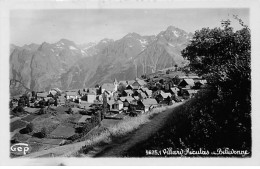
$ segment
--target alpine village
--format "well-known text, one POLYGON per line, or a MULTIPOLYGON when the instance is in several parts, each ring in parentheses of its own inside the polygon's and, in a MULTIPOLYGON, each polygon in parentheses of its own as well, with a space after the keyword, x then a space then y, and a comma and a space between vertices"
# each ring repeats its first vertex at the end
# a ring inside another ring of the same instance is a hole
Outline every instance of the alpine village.
MULTIPOLYGON (((46 76, 44 80, 38 82, 36 78, 43 79, 43 75, 39 73, 29 79, 23 78, 23 71, 13 66, 11 72, 10 90, 20 89, 10 95, 10 144, 25 143, 30 144, 30 150, 25 156, 10 153, 11 158, 29 157, 33 158, 46 157, 176 157, 183 156, 182 151, 186 151, 185 156, 216 156, 216 152, 223 156, 231 156, 224 151, 242 150, 248 152, 245 156, 251 156, 251 103, 250 92, 251 88, 250 69, 250 29, 237 18, 238 22, 242 25, 241 30, 234 31, 230 26, 230 21, 223 21, 220 27, 212 29, 206 28, 197 31, 193 34, 186 34, 181 30, 172 26, 153 37, 146 37, 131 33, 119 40, 115 41, 104 40, 96 45, 88 46, 86 50, 81 46, 76 46, 73 42, 64 39, 54 44, 49 44, 45 42, 41 45, 35 45, 23 47, 12 46, 10 64, 15 64, 15 56, 21 61, 23 55, 32 56, 31 67, 33 73, 33 63, 38 55, 42 57, 60 57, 66 51, 71 53, 63 55, 82 55, 93 52, 93 56, 87 56, 78 59, 78 66, 66 68, 62 66, 63 72, 61 77, 52 77, 61 79, 66 76, 65 80, 56 83, 46 76), (129 46, 123 46, 122 48, 135 48, 133 38, 138 40, 143 47, 137 54, 133 52, 136 57, 130 58, 129 51, 125 60, 129 59, 129 65, 122 61, 122 65, 117 63, 111 44, 118 45, 121 41, 128 42, 129 46), (107 55, 100 67, 93 68, 97 73, 90 78, 90 69, 80 67, 86 59, 94 59, 86 64, 97 64, 98 59, 107 55), (84 77, 85 85, 76 85, 84 77), (148 68, 154 66, 151 58, 156 57, 155 68, 148 68), (180 39, 185 36, 187 40, 183 45, 180 39), (168 53, 173 49, 177 53, 172 56, 168 53), (173 57, 182 57, 181 61, 177 60, 173 57), (222 154, 218 151, 219 147, 223 150, 222 154), (130 66, 123 70, 124 65, 130 66), (22 85, 27 86, 20 90, 22 85), (65 69, 70 71, 65 73, 65 69), (30 85, 25 84, 30 81, 30 85)), ((237 152, 235 156, 242 157, 237 152)), ((45 65, 49 66, 47 60, 45 65)))

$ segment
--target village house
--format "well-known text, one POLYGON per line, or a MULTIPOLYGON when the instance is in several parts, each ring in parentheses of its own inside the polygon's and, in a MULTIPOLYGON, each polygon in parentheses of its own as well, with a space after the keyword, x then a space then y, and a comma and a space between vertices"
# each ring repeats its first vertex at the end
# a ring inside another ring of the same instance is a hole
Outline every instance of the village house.
POLYGON ((126 81, 119 81, 119 85, 124 86, 126 87, 128 84, 128 82, 126 81))
POLYGON ((96 92, 92 91, 90 93, 89 91, 86 95, 87 101, 89 103, 94 103, 94 102, 96 99, 96 92))
POLYGON ((60 106, 65 105, 65 96, 63 94, 62 96, 58 96, 57 102, 57 106, 60 106))
POLYGON ((107 100, 108 107, 109 105, 109 110, 112 111, 119 111, 123 109, 123 102, 119 100, 115 101, 113 100, 109 100, 108 102, 107 100))
POLYGON ((195 96, 198 91, 199 90, 189 89, 182 89, 182 93, 184 97, 185 96, 191 98, 195 96))
POLYGON ((149 89, 145 87, 146 88, 141 88, 142 91, 146 94, 147 98, 151 98, 152 96, 152 90, 149 90, 149 89))
POLYGON ((42 92, 44 93, 38 93, 36 94, 37 98, 37 100, 44 100, 42 99, 47 100, 47 98, 49 94, 46 92, 42 92))
POLYGON ((136 78, 135 82, 131 85, 135 91, 136 90, 137 90, 145 86, 146 84, 147 83, 143 80, 136 78))
POLYGON ((120 99, 123 103, 123 107, 129 107, 131 103, 134 99, 133 97, 120 97, 120 99))
POLYGON ((162 91, 161 90, 160 95, 159 93, 156 97, 157 102, 160 103, 164 101, 167 101, 165 102, 169 101, 170 97, 171 99, 171 94, 170 93, 166 93, 162 91))
POLYGON ((66 97, 67 100, 72 99, 74 102, 77 98, 78 100, 78 92, 74 91, 68 91, 65 93, 66 97))
POLYGON ((179 84, 178 86, 182 88, 190 88, 194 87, 195 84, 193 79, 183 79, 179 84))
POLYGON ((170 89, 170 93, 173 95, 178 96, 178 94, 180 90, 178 87, 174 87, 170 89))
POLYGON ((122 94, 122 96, 131 97, 132 96, 134 92, 132 90, 128 89, 129 90, 124 90, 122 94))
POLYGON ((131 85, 136 81, 134 80, 130 80, 125 82, 127 83, 126 88, 126 89, 131 90, 133 90, 133 86, 131 85))
POLYGON ((205 79, 201 80, 203 79, 199 80, 194 80, 195 82, 195 87, 196 89, 200 89, 201 88, 207 84, 207 81, 205 79))
POLYGON ((144 112, 150 111, 154 106, 158 105, 158 104, 156 100, 152 98, 147 98, 149 99, 145 99, 141 102, 142 106, 142 110, 144 110, 144 112))
POLYGON ((116 79, 115 78, 114 83, 104 83, 101 87, 101 92, 104 93, 106 91, 110 98, 114 97, 113 96, 113 93, 117 91, 118 89, 118 83, 116 79))
POLYGON ((55 96, 57 94, 61 94, 62 92, 60 89, 56 88, 52 88, 51 90, 50 88, 49 94, 52 94, 50 95, 55 96))

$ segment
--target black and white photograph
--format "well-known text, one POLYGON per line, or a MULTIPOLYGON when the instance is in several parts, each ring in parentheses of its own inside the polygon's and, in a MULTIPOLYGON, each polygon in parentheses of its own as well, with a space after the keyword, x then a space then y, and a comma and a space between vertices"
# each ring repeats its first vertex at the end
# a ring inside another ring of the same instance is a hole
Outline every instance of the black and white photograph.
MULTIPOLYGON (((256 151, 253 145, 257 144, 252 130, 259 129, 259 124, 254 123, 260 117, 252 115, 255 110, 252 107, 254 96, 252 81, 257 80, 252 78, 252 56, 251 52, 253 35, 252 6, 256 1, 250 1, 247 5, 206 7, 184 8, 185 4, 177 8, 173 5, 159 8, 160 2, 150 1, 145 2, 135 1, 136 6, 143 3, 142 7, 124 7, 124 1, 114 1, 115 6, 109 6, 112 1, 98 1, 94 7, 89 7, 88 2, 78 1, 65 2, 49 1, 45 7, 31 3, 27 9, 26 4, 14 8, 10 2, 6 21, 8 33, 5 38, 1 38, 1 46, 7 47, 7 54, 2 56, 7 62, 0 62, 7 80, 3 80, 7 95, 1 97, 1 106, 7 107, 1 112, 6 118, 0 119, 7 124, 1 131, 8 133, 4 138, 9 143, 7 157, 11 164, 13 160, 45 160, 41 165, 51 165, 48 161, 62 158, 63 161, 53 165, 70 165, 65 162, 73 159, 88 160, 94 159, 117 160, 123 159, 156 160, 167 159, 171 166, 170 160, 214 159, 235 160, 253 160, 256 151)), ((174 5, 174 0, 166 2, 174 5)), ((6 33, 1 28, 1 35, 6 33)), ((38 4, 45 4, 41 0, 38 4)), ((251 164, 260 164, 253 161, 251 164)))

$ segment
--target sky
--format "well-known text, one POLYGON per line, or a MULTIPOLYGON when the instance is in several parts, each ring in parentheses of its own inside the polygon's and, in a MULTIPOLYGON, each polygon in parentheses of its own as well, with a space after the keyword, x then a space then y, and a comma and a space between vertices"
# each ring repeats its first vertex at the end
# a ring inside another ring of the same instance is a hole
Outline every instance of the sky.
POLYGON ((221 20, 230 19, 234 23, 234 29, 239 29, 239 25, 238 22, 232 19, 232 14, 237 15, 243 20, 245 24, 249 25, 249 9, 244 8, 238 9, 201 9, 196 8, 192 9, 66 9, 44 10, 12 10, 10 13, 10 43, 20 46, 27 44, 35 43, 40 44, 44 42, 54 43, 63 38, 71 40, 78 44, 93 42, 97 42, 105 38, 117 40, 129 33, 135 32, 141 35, 156 35, 171 25, 192 33, 204 27, 211 27, 209 28, 219 27, 221 20))

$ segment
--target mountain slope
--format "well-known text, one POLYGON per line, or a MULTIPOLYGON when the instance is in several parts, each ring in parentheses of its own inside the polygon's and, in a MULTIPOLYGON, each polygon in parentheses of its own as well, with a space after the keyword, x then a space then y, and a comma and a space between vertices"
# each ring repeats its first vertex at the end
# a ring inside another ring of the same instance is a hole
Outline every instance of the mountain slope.
POLYGON ((111 82, 115 77, 119 80, 130 80, 145 74, 152 73, 161 69, 174 66, 175 64, 182 66, 185 62, 181 55, 181 50, 186 46, 190 39, 191 35, 180 29, 170 26, 166 30, 161 32, 156 36, 142 36, 136 33, 130 33, 118 40, 104 39, 97 43, 91 43, 80 45, 76 44, 70 40, 62 39, 56 43, 50 44, 45 42, 40 45, 35 44, 25 45, 22 48, 11 44, 10 51, 10 78, 11 82, 10 87, 12 95, 18 94, 28 90, 32 90, 39 91, 48 90, 53 87, 57 87, 63 90, 70 89, 74 89, 93 86, 96 84, 101 84, 105 82, 111 82))

